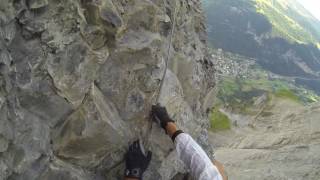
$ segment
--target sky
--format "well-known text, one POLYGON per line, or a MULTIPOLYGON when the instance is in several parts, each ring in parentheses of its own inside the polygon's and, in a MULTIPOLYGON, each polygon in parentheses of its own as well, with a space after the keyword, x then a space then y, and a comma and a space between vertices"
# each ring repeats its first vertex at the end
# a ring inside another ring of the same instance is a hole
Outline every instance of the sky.
POLYGON ((298 2, 299 2, 308 10, 319 20, 320 20, 320 0, 298 0, 298 2))

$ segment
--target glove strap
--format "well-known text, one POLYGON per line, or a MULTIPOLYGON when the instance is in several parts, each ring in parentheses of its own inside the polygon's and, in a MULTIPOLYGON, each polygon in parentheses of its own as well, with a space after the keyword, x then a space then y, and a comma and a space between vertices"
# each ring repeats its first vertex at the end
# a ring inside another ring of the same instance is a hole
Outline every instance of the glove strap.
POLYGON ((172 136, 171 138, 174 143, 175 139, 179 134, 184 133, 182 130, 177 130, 172 136))
POLYGON ((125 176, 129 178, 135 178, 141 180, 142 180, 142 172, 140 168, 136 168, 132 169, 129 169, 131 170, 127 169, 125 171, 125 176))

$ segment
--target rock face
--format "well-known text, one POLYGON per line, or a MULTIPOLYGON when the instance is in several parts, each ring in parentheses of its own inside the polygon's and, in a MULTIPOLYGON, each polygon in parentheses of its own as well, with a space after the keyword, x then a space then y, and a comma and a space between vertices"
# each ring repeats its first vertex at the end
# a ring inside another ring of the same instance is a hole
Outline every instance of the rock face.
POLYGON ((173 34, 170 60, 160 97, 160 102, 168 107, 169 112, 179 126, 199 141, 208 152, 212 154, 207 139, 208 120, 203 103, 214 85, 212 63, 206 56, 205 27, 199 0, 56 0, 1 0, 0 7, 0 179, 21 179, 25 180, 44 179, 73 179, 77 180, 96 179, 121 179, 124 167, 123 156, 130 142, 138 138, 143 140, 148 149, 153 150, 153 159, 144 179, 178 179, 186 170, 177 158, 171 141, 160 128, 152 124, 148 117, 151 105, 155 103, 161 80, 166 68, 165 64, 173 23, 175 27, 173 34))

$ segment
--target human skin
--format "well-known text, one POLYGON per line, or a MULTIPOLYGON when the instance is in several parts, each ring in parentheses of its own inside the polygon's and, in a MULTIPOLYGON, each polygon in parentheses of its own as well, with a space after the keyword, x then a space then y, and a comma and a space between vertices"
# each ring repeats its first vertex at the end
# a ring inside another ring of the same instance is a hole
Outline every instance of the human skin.
POLYGON ((177 130, 178 130, 176 124, 172 122, 169 122, 166 126, 166 131, 171 138, 177 130))
POLYGON ((221 175, 223 179, 224 180, 228 180, 228 178, 224 169, 224 168, 223 164, 216 160, 213 160, 213 163, 217 168, 221 175))

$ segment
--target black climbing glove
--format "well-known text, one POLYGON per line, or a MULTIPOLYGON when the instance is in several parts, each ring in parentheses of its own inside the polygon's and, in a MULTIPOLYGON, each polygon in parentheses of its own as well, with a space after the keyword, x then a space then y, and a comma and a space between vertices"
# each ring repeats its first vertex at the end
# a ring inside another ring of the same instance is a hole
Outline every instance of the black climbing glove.
POLYGON ((166 130, 166 127, 169 122, 174 122, 169 116, 165 107, 163 107, 158 104, 157 105, 153 105, 152 108, 151 114, 154 121, 155 121, 160 124, 163 129, 166 130))
POLYGON ((130 144, 129 150, 126 155, 125 157, 126 161, 126 164, 125 177, 130 178, 136 178, 140 180, 142 180, 143 173, 144 173, 148 166, 150 162, 152 156, 152 152, 150 151, 149 150, 145 156, 144 151, 144 149, 142 145, 140 144, 139 140, 136 140, 131 146, 130 144))

